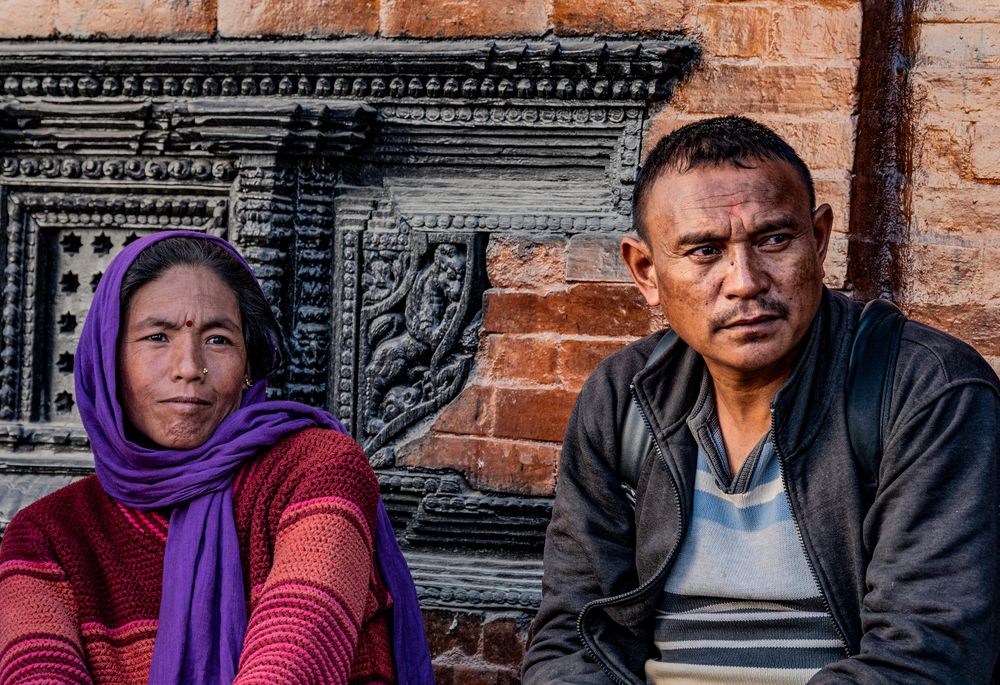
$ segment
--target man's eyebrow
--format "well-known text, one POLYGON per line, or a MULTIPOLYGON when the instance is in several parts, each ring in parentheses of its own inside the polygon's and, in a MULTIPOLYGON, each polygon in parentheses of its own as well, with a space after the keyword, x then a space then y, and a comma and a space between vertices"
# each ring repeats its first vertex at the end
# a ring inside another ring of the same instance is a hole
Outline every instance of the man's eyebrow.
POLYGON ((710 230, 704 230, 702 231, 692 231, 687 233, 683 233, 678 239, 676 245, 681 246, 698 245, 715 242, 723 238, 718 232, 714 232, 710 230))
POLYGON ((794 216, 788 215, 785 215, 761 221, 753 232, 756 233, 774 230, 786 229, 799 227, 799 223, 794 216))

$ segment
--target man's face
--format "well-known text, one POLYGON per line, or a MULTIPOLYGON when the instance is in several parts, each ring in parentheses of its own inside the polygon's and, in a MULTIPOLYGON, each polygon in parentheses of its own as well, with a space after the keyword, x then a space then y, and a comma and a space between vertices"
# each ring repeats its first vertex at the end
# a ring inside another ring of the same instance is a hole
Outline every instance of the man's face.
POLYGON ((684 173, 666 172, 655 181, 645 206, 644 221, 649 242, 626 237, 622 245, 622 254, 649 305, 659 306, 677 334, 704 358, 714 376, 722 372, 749 380, 788 374, 794 364, 796 350, 817 311, 822 291, 823 265, 833 216, 828 204, 811 211, 806 187, 795 169, 783 161, 753 161, 753 169, 728 165, 695 168, 684 173))

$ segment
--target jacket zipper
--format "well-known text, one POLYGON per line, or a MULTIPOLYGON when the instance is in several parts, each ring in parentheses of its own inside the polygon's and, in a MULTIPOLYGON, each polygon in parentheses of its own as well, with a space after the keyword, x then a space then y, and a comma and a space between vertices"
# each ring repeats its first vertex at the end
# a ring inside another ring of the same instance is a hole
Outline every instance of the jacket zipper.
POLYGON ((770 432, 771 439, 778 459, 783 490, 791 515, 796 534, 810 573, 821 598, 825 611, 839 639, 846 656, 851 657, 850 649, 844 633, 833 614, 830 604, 821 584, 813 562, 803 538, 795 510, 791 500, 785 475, 785 460, 777 441, 774 436, 774 408, 773 403, 770 408, 771 419, 770 432))
POLYGON ((577 628, 578 636, 590 655, 612 681, 620 685, 630 685, 627 681, 614 672, 598 655, 584 633, 583 622, 586 615, 590 610, 619 602, 643 593, 659 579, 671 563, 683 536, 684 526, 683 510, 680 501, 679 489, 656 439, 650 422, 639 401, 635 385, 630 383, 630 395, 637 408, 647 430, 652 438, 652 443, 658 457, 665 467, 675 498, 680 533, 661 566, 649 580, 633 590, 607 598, 592 601, 583 607, 577 620, 577 628))

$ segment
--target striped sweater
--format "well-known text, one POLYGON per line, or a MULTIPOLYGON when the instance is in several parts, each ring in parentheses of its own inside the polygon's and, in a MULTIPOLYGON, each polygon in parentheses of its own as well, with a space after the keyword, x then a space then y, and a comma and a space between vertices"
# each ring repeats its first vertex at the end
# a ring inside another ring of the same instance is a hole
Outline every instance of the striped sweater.
MULTIPOLYGON (((373 539, 378 493, 377 481, 360 447, 349 437, 332 431, 309 429, 289 437, 241 469, 234 484, 234 515, 240 543, 248 611, 248 627, 235 683, 277 685, 296 683, 387 683, 393 681, 389 623, 391 601, 375 569, 373 539)), ((0 681, 3 685, 88 684, 127 685, 147 682, 157 627, 168 512, 138 512, 114 502, 91 475, 23 509, 10 524, 0 547, 0 681)))
POLYGON ((647 681, 655 685, 722 685, 802 685, 825 665, 845 655, 802 546, 786 494, 780 463, 769 433, 752 451, 738 473, 731 475, 712 396, 706 380, 688 424, 699 447, 691 524, 662 592, 654 626, 654 638, 659 657, 646 662, 647 681))

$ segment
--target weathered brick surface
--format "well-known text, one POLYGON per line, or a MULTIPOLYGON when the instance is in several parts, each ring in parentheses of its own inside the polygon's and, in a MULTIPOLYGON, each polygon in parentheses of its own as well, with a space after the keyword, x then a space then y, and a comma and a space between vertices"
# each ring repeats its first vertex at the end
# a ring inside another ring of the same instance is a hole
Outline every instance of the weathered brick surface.
POLYGON ((528 618, 522 615, 502 612, 460 612, 435 609, 423 612, 434 660, 436 685, 514 685, 519 682, 520 661, 527 638, 528 618))
POLYGON ((74 37, 153 38, 206 38, 214 33, 216 25, 216 0, 145 0, 141 3, 134 0, 58 0, 55 26, 58 33, 64 36, 74 37))
POLYGON ((544 33, 548 26, 548 19, 544 0, 510 0, 500 3, 489 0, 382 0, 381 11, 381 34, 388 36, 434 37, 536 35, 544 33))
POLYGON ((642 336, 663 325, 657 313, 650 310, 635 287, 626 284, 583 283, 539 293, 520 291, 489 291, 485 297, 484 331, 489 332, 512 333, 539 333, 550 332, 575 335, 586 334, 605 336, 642 336))
POLYGON ((222 37, 371 35, 377 32, 379 23, 379 0, 218 0, 218 31, 222 37))
POLYGON ((569 282, 580 281, 590 281, 632 283, 631 277, 620 256, 620 238, 611 236, 593 236, 582 234, 571 237, 566 250, 565 280, 569 282))
MULTIPOLYGON (((467 435, 449 435, 433 432, 397 449, 397 458, 400 464, 430 469, 441 468, 454 468, 464 473, 472 486, 484 490, 509 492, 537 496, 548 496, 554 493, 556 468, 559 452, 559 443, 514 439, 505 439, 494 436, 484 437, 471 437, 467 435)), ((532 407, 531 412, 536 412, 538 408, 532 407)))
POLYGON ((558 34, 565 35, 621 32, 638 33, 652 33, 679 28, 685 12, 685 3, 678 0, 552 0, 551 25, 558 34))
POLYGON ((530 238, 525 236, 511 237, 493 235, 487 248, 488 276, 491 284, 497 288, 527 288, 536 289, 563 282, 566 268, 566 241, 562 238, 530 238))
POLYGON ((500 437, 558 442, 562 440, 568 419, 577 395, 575 391, 562 389, 500 388, 496 390, 496 421, 493 434, 500 437))
POLYGON ((44 38, 52 36, 56 30, 56 16, 58 8, 58 0, 0 0, 0 16, 4 17, 0 25, 0 38, 44 38))
POLYGON ((1000 4, 995 0, 930 0, 920 11, 916 68, 911 72, 916 106, 913 127, 913 176, 908 209, 913 239, 908 287, 905 299, 912 316, 953 333, 974 345, 980 352, 996 360, 1000 353, 1000 275, 996 268, 1000 254, 995 245, 1000 216, 1000 127, 995 122, 1000 100, 1000 4))

